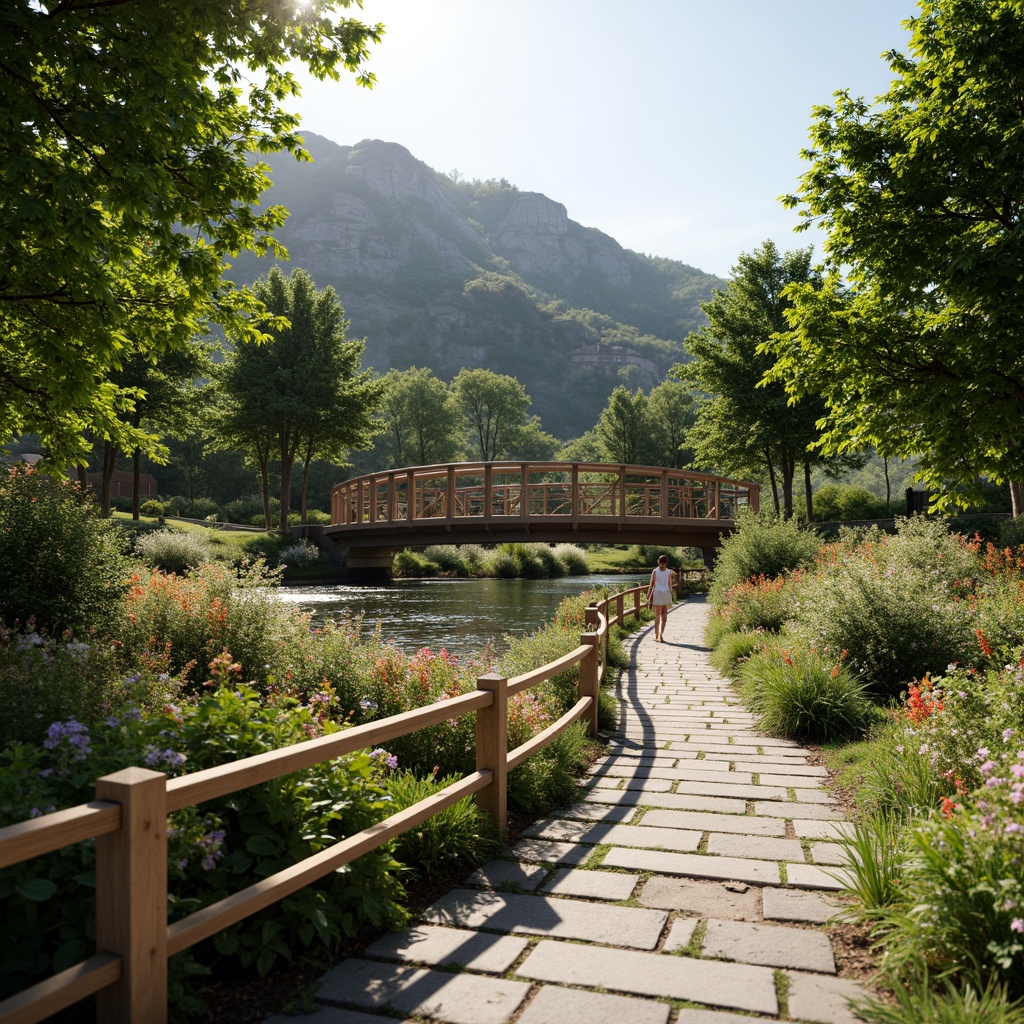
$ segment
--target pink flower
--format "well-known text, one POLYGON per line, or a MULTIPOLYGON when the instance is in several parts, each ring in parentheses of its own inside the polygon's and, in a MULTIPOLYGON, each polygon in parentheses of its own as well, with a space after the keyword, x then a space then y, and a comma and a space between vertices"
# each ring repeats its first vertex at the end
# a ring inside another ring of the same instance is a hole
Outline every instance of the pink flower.
POLYGON ((1011 931, 1014 931, 1020 933, 1024 933, 1024 919, 1020 918, 1014 918, 1010 926, 1011 931))

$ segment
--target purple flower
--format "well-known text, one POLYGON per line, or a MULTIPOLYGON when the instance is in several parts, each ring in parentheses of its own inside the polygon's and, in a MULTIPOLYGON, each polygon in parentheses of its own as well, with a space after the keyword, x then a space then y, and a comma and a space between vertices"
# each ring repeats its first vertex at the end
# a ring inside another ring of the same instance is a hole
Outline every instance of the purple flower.
POLYGON ((980 766, 980 770, 982 774, 986 775, 990 774, 992 770, 996 767, 996 762, 989 760, 980 766))
POLYGON ((43 812, 37 807, 32 807, 29 812, 29 817, 34 818, 42 816, 43 812))
POLYGON ((388 755, 385 760, 386 766, 390 769, 395 769, 398 764, 398 760, 397 756, 393 755, 388 755))

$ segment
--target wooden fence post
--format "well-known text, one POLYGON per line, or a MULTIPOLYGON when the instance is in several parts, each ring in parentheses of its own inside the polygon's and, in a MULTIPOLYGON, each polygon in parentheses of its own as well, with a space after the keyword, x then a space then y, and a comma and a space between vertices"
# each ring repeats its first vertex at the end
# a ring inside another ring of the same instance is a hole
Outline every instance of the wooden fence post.
POLYGON ((122 971, 120 981, 99 991, 97 999, 97 1020, 104 1024, 165 1023, 167 1019, 167 818, 166 775, 140 767, 130 767, 96 780, 96 798, 118 803, 121 808, 121 824, 118 830, 96 838, 96 938, 98 951, 121 956, 122 971))
POLYGON ((508 679, 492 673, 477 678, 477 689, 492 692, 494 697, 492 706, 476 711, 476 771, 490 770, 492 774, 491 784, 477 793, 478 806, 490 816, 500 834, 507 832, 507 762, 508 749, 507 726, 508 679))
POLYGON ((643 592, 638 588, 634 593, 634 603, 633 616, 635 624, 640 624, 641 620, 641 600, 643 592))
POLYGON ((587 723, 587 735, 593 739, 597 734, 600 667, 599 658, 598 637, 596 633, 585 633, 580 635, 580 644, 589 646, 590 650, 580 663, 579 679, 578 686, 580 699, 589 695, 592 699, 590 708, 586 714, 585 719, 587 723))
MULTIPOLYGON (((587 631, 596 633, 599 627, 599 613, 597 603, 590 603, 585 610, 585 623, 587 631)), ((599 647, 599 665, 605 664, 607 660, 607 645, 608 633, 606 630, 605 637, 605 643, 603 649, 599 647)), ((605 603, 607 613, 607 600, 605 603)))

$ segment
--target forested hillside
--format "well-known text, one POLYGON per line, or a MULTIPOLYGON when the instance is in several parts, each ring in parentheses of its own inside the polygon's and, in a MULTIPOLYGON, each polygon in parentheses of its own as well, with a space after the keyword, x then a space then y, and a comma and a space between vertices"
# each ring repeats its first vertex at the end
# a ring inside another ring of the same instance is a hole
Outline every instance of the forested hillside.
MULTIPOLYGON (((698 305, 725 282, 683 263, 630 252, 604 233, 569 220, 565 207, 541 194, 522 192, 506 181, 470 182, 436 172, 395 143, 368 140, 349 148, 308 133, 304 142, 314 162, 296 163, 289 155, 270 158, 273 182, 264 203, 284 205, 292 215, 276 236, 290 250, 290 266, 306 268, 318 285, 335 287, 351 322, 349 337, 366 337, 366 362, 379 371, 425 365, 448 381, 463 367, 484 367, 516 376, 534 401, 530 412, 539 415, 546 430, 566 440, 592 427, 616 383, 652 388, 683 355, 682 339, 705 320, 698 305)), ((266 273, 273 261, 246 256, 237 260, 229 276, 245 284, 266 273)))

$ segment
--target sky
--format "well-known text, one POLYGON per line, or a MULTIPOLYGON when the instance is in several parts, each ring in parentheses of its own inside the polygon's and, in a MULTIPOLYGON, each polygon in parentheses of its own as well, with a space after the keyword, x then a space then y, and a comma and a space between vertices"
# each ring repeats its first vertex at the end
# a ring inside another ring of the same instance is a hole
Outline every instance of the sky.
POLYGON ((540 192, 564 205, 571 219, 607 233, 630 250, 677 260, 726 278, 742 252, 750 252, 770 237, 782 252, 820 242, 817 232, 794 233, 798 213, 783 208, 777 197, 797 189, 814 105, 829 104, 838 89, 871 99, 887 90, 892 74, 882 55, 891 48, 906 52, 909 35, 901 23, 917 12, 911 0, 472 0, 363 0, 362 20, 384 23, 386 34, 367 64, 379 80, 372 90, 359 89, 347 74, 338 83, 321 83, 302 73, 303 96, 292 108, 302 115, 302 129, 350 146, 370 137, 400 144, 435 170, 481 179, 504 178, 523 191, 540 192))

